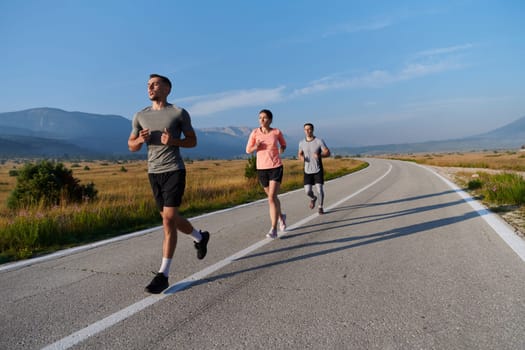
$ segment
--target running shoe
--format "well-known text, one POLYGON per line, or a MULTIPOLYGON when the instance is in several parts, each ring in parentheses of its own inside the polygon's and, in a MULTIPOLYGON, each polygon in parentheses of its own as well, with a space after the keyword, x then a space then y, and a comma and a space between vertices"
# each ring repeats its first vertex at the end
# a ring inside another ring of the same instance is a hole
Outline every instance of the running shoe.
POLYGON ((312 209, 314 208, 316 203, 317 198, 315 195, 314 198, 310 201, 309 208, 312 209))
POLYGON ((277 230, 275 229, 270 229, 270 230, 266 236, 267 237, 273 239, 277 238, 278 237, 277 232, 277 230))
POLYGON ((324 211, 322 207, 319 207, 318 212, 320 215, 324 214, 324 211))
POLYGON ((195 249, 197 250, 197 257, 198 259, 202 259, 206 256, 207 252, 207 246, 210 236, 209 232, 205 231, 200 231, 202 238, 200 242, 194 242, 195 249))
POLYGON ((286 214, 281 214, 281 218, 279 219, 279 223, 280 231, 284 232, 285 230, 286 232, 286 214))
POLYGON ((145 287, 145 291, 149 293, 155 294, 159 294, 169 286, 168 279, 163 273, 159 272, 155 276, 151 282, 145 287))

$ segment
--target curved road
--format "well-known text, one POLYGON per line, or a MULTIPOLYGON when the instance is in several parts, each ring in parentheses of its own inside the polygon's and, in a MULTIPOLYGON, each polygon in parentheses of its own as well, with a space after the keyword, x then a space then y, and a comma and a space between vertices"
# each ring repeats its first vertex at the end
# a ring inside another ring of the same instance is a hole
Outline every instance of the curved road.
POLYGON ((326 215, 319 216, 307 208, 308 201, 302 190, 282 194, 281 200, 288 217, 289 231, 277 241, 264 238, 269 226, 266 202, 262 201, 192 219, 195 225, 212 233, 207 258, 197 261, 190 238, 180 238, 170 277, 171 288, 163 295, 144 295, 143 288, 158 267, 162 235, 159 228, 37 260, 0 266, 0 349, 7 349, 341 349, 525 349, 525 253, 523 241, 514 237, 507 226, 430 170, 414 164, 389 160, 369 159, 370 167, 326 184, 326 215))

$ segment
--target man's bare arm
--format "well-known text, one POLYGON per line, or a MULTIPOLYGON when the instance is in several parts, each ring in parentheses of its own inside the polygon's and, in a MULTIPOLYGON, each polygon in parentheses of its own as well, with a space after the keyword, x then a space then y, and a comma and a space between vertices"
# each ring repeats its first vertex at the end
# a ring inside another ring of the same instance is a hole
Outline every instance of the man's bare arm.
POLYGON ((144 129, 140 131, 138 135, 134 135, 132 131, 128 140, 128 147, 131 152, 135 152, 140 150, 142 146, 142 144, 146 143, 149 140, 150 136, 149 129, 144 129))
POLYGON ((186 148, 194 148, 197 144, 197 139, 196 135, 194 131, 183 132, 185 138, 179 139, 173 138, 167 129, 164 129, 161 138, 161 142, 166 145, 176 146, 186 148))

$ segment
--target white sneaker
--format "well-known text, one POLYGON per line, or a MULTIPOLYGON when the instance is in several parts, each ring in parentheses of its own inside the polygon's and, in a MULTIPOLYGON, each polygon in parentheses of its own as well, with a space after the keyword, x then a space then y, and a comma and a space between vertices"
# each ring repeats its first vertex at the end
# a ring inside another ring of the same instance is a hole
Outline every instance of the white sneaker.
POLYGON ((279 223, 280 231, 286 231, 286 214, 282 214, 280 220, 279 218, 279 223))
POLYGON ((270 230, 266 236, 267 237, 273 239, 277 238, 278 237, 277 232, 277 230, 275 229, 270 229, 270 230))

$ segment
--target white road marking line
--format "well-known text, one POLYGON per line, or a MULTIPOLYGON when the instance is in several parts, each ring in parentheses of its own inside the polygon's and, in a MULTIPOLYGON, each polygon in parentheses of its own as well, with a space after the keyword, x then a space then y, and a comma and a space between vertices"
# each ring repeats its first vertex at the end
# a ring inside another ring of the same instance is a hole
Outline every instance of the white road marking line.
MULTIPOLYGON (((0 266, 0 272, 13 270, 62 257, 96 248, 105 245, 129 239, 163 229, 162 226, 155 227, 139 231, 92 243, 72 248, 61 250, 50 254, 35 258, 28 259, 12 263, 8 263, 0 266)), ((235 207, 204 214, 190 219, 192 221, 204 217, 218 214, 238 208, 254 204, 262 201, 266 199, 262 199, 257 201, 240 205, 235 207)))
POLYGON ((62 250, 43 256, 6 264, 0 266, 0 272, 5 271, 13 270, 43 262, 70 255, 76 253, 89 250, 101 246, 111 243, 120 241, 143 235, 154 231, 163 227, 161 226, 156 227, 120 236, 113 238, 92 243, 72 248, 62 250))
POLYGON ((415 164, 431 172, 437 176, 451 188, 466 202, 477 212, 480 217, 484 219, 503 240, 508 245, 509 245, 520 258, 525 262, 525 241, 517 235, 512 227, 496 214, 489 210, 478 201, 473 198, 466 192, 461 189, 456 185, 432 169, 428 167, 417 164, 415 164))
MULTIPOLYGON (((147 297, 113 314, 86 327, 43 348, 42 350, 67 349, 110 327, 160 301, 169 296, 188 287, 216 271, 241 258, 273 241, 273 239, 266 238, 198 272, 170 286, 164 293, 147 297)), ((380 177, 371 183, 357 191, 328 207, 327 210, 334 208, 376 184, 389 174, 392 168, 390 163, 388 170, 380 177)), ((290 226, 291 229, 299 227, 319 216, 318 214, 313 214, 290 226)))
MULTIPOLYGON (((151 228, 127 234, 96 242, 76 247, 60 250, 56 252, 36 258, 32 258, 11 263, 4 264, 0 266, 0 272, 3 272, 17 269, 33 265, 38 263, 47 261, 93 249, 98 247, 144 235, 162 229, 162 226, 159 226, 151 228)), ((198 216, 190 218, 189 221, 193 221, 202 218, 227 212, 239 208, 256 204, 268 200, 265 198, 256 201, 235 206, 235 207, 223 209, 198 216)), ((284 197, 296 191, 303 191, 303 188, 278 195, 280 197, 284 197)))

